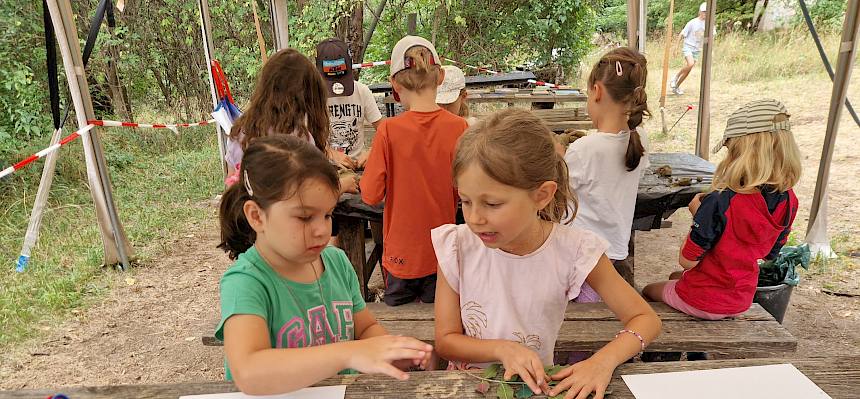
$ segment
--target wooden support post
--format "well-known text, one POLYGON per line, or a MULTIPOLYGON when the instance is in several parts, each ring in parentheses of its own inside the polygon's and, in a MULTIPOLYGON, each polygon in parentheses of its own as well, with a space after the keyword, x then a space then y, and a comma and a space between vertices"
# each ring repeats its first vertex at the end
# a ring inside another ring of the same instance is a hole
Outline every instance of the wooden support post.
POLYGON ((275 41, 275 52, 289 47, 288 12, 286 0, 271 0, 271 15, 275 41))
POLYGON ((673 40, 674 0, 670 0, 669 9, 669 13, 666 21, 665 36, 665 43, 662 67, 661 93, 660 100, 661 124, 663 135, 667 135, 668 131, 667 127, 665 111, 669 70, 669 61, 671 57, 671 51, 673 40))
MULTIPOLYGON (((211 62, 213 58, 214 47, 211 32, 211 22, 209 10, 208 0, 199 0, 198 4, 201 17, 201 29, 205 59, 207 68, 207 75, 209 79, 210 92, 213 104, 213 110, 217 107, 219 101, 211 68, 211 62)), ((227 164, 225 159, 226 137, 226 132, 216 122, 214 125, 217 138, 219 154, 218 158, 220 162, 222 170, 222 175, 225 179, 228 173, 227 164)))
POLYGON ((714 37, 716 6, 716 0, 707 0, 707 13, 705 29, 705 38, 703 43, 700 92, 697 135, 695 149, 696 155, 705 160, 709 159, 710 112, 710 95, 712 60, 712 55, 714 44, 714 37))
POLYGON ((847 5, 846 12, 839 49, 836 74, 834 79, 827 126, 810 214, 806 239, 814 253, 819 253, 828 257, 832 255, 832 251, 827 234, 827 211, 826 200, 830 166, 832 161, 838 127, 850 80, 856 52, 858 36, 858 27, 860 27, 860 0, 850 0, 847 5))
POLYGON ((369 274, 365 272, 366 265, 365 238, 365 221, 361 219, 352 217, 338 218, 338 241, 353 266, 360 283, 360 291, 363 298, 367 299, 367 285, 369 274))
POLYGON ((639 0, 627 0, 627 35, 628 47, 634 49, 638 49, 638 33, 639 21, 638 23, 639 15, 639 0))
POLYGON ((638 11, 638 51, 643 54, 647 53, 646 52, 646 43, 647 21, 647 0, 639 0, 638 11))
MULTIPOLYGON (((94 128, 88 134, 81 136, 86 160, 88 181, 104 246, 105 264, 110 265, 120 263, 123 270, 129 267, 129 258, 133 255, 120 221, 114 204, 109 175, 98 133, 98 128, 94 128)), ((94 115, 73 14, 69 0, 47 0, 48 5, 58 42, 79 128, 87 126, 87 119, 94 119, 94 115)))

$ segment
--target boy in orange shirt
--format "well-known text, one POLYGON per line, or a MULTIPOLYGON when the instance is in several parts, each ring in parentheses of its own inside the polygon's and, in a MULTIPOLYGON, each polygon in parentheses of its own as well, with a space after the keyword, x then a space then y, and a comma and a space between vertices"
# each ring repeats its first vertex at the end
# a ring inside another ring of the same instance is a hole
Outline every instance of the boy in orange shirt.
POLYGON ((382 261, 385 289, 384 302, 391 307, 419 300, 426 303, 434 303, 437 263, 430 237, 430 230, 441 225, 455 223, 456 199, 452 176, 452 162, 457 141, 467 128, 466 121, 438 106, 435 101, 437 89, 444 79, 441 63, 434 46, 424 38, 407 35, 397 43, 392 52, 390 78, 394 96, 407 110, 396 117, 384 119, 378 128, 360 185, 363 202, 374 205, 385 201, 383 220, 384 251, 382 261))

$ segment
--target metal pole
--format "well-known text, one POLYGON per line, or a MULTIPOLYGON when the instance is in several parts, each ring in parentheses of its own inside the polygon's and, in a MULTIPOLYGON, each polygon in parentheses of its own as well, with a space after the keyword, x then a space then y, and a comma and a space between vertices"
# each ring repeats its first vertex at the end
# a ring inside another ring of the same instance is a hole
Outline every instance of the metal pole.
POLYGON ((275 46, 275 52, 289 47, 289 40, 288 25, 289 21, 286 0, 271 0, 271 7, 272 23, 274 32, 275 46))
POLYGON ((832 161, 836 137, 843 107, 846 97, 857 47, 858 29, 860 25, 860 0, 850 0, 847 5, 837 63, 837 68, 831 96, 828 121, 810 214, 806 240, 810 243, 814 252, 826 253, 828 256, 832 253, 826 231, 827 219, 827 213, 826 200, 830 166, 832 161))
MULTIPOLYGON (((87 164, 88 178, 102 235, 105 252, 105 264, 112 265, 119 262, 123 271, 129 267, 129 257, 132 253, 114 205, 108 169, 104 157, 97 130, 93 129, 89 134, 82 137, 83 145, 87 164), (105 224, 105 218, 109 219, 109 224, 105 224), (113 244, 109 238, 113 237, 113 244)), ((79 128, 86 127, 88 119, 92 119, 94 115, 81 55, 80 46, 69 0, 47 0, 57 37, 69 86, 79 128)))
MULTIPOLYGON (((201 30, 203 41, 204 52, 207 68, 207 73, 209 80, 210 91, 213 104, 213 111, 218 105, 218 98, 211 67, 212 55, 214 51, 214 47, 211 35, 211 22, 209 10, 208 0, 199 0, 198 4, 201 17, 201 30)), ((226 146, 225 139, 225 135, 222 128, 216 123, 214 125, 218 144, 219 156, 223 177, 226 178, 228 171, 225 159, 225 150, 226 146)))
POLYGON ((712 57, 716 9, 716 0, 707 0, 707 16, 705 30, 705 36, 702 54, 702 65, 699 106, 698 123, 695 151, 697 156, 705 160, 709 159, 710 110, 710 96, 712 57))

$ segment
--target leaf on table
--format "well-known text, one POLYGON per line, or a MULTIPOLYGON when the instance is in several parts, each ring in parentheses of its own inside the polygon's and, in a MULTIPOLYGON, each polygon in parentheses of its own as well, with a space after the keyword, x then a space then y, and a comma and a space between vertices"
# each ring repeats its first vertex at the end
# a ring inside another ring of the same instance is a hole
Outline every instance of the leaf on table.
POLYGON ((553 365, 555 366, 546 366, 545 369, 545 373, 550 376, 552 376, 560 372, 565 369, 565 366, 557 365, 553 365))
POLYGON ((483 374, 483 378, 491 379, 496 377, 500 371, 501 365, 497 363, 491 365, 485 369, 483 374))
POLYGON ((517 390, 516 394, 516 398, 520 399, 525 398, 529 398, 533 396, 534 394, 532 390, 526 385, 524 384, 517 390))
POLYGON ((500 383, 497 389, 497 394, 498 398, 503 399, 514 399, 514 392, 512 388, 508 385, 503 383, 500 383))

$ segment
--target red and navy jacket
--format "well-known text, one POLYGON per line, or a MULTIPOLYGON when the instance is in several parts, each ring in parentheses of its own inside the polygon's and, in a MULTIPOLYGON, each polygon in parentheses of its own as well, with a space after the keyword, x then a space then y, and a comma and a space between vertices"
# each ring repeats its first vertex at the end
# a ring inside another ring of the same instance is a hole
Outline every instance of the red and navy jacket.
POLYGON ((704 196, 694 218, 693 226, 680 254, 686 259, 700 261, 695 267, 686 271, 675 287, 677 294, 683 301, 699 310, 719 314, 737 314, 746 311, 751 306, 758 282, 758 260, 775 258, 786 241, 798 207, 798 201, 793 191, 775 192, 765 185, 759 193, 740 194, 730 190, 716 191, 704 196))

